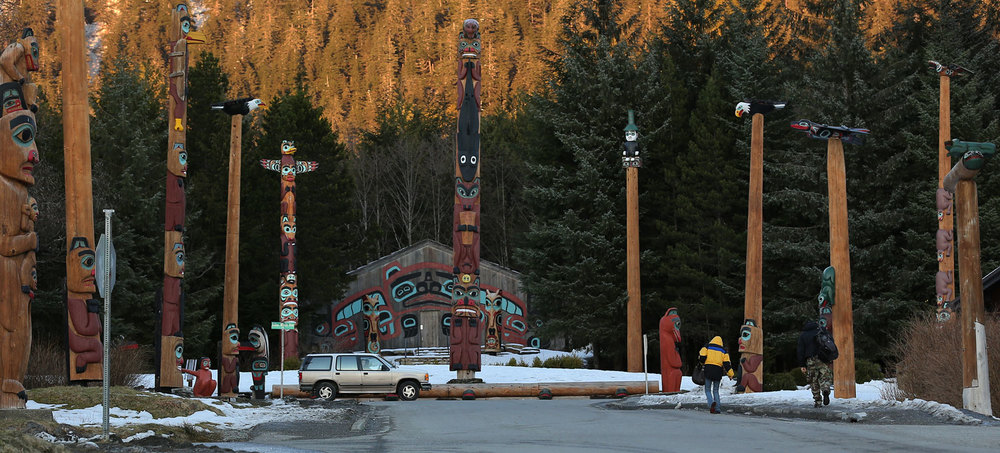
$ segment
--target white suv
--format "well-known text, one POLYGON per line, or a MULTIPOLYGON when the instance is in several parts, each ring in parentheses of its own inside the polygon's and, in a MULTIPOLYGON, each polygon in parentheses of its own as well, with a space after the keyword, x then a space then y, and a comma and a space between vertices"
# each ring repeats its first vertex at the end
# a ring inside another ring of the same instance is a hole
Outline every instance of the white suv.
POLYGON ((429 374, 422 371, 402 371, 395 365, 376 354, 362 353, 326 353, 324 354, 309 354, 303 359, 299 373, 299 386, 300 390, 326 400, 333 400, 340 394, 382 393, 386 394, 395 393, 403 400, 410 401, 417 399, 421 389, 430 391, 429 374))

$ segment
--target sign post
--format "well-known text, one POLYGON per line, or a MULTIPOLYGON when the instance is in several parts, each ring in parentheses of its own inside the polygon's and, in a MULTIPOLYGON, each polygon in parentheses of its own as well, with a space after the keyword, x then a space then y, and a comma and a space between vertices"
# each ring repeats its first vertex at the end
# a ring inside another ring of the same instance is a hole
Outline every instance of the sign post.
POLYGON ((643 366, 644 374, 645 394, 649 395, 648 376, 648 365, 647 361, 648 347, 648 339, 646 334, 643 334, 643 366))
POLYGON ((96 251, 97 255, 101 257, 96 263, 95 278, 98 291, 105 301, 103 327, 103 352, 104 356, 103 365, 103 403, 102 440, 106 442, 109 438, 109 400, 110 348, 109 344, 110 336, 110 317, 111 291, 115 283, 116 271, 116 255, 111 238, 112 234, 111 215, 115 213, 113 209, 105 209, 105 233, 100 236, 96 251))
MULTIPOLYGON (((283 399, 284 356, 285 336, 283 331, 280 336, 281 338, 281 354, 280 352, 281 362, 279 384, 279 397, 283 399)), ((284 321, 282 322, 272 322, 271 329, 285 331, 295 329, 295 321, 284 321)))

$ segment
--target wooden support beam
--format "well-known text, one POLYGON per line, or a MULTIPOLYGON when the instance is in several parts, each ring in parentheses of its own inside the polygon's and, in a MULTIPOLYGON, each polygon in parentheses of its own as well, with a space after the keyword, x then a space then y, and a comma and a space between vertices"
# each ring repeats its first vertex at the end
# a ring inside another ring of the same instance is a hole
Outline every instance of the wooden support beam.
POLYGON ((627 194, 626 206, 627 248, 627 291, 628 295, 627 310, 627 368, 629 372, 643 372, 641 313, 641 302, 639 256, 638 205, 638 167, 627 167, 626 172, 627 194))

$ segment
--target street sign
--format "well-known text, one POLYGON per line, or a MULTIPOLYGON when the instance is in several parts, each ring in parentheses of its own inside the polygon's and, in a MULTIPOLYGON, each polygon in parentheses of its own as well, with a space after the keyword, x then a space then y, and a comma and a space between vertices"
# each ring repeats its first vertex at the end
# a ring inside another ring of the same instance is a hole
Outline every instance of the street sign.
POLYGON ((96 256, 95 283, 99 294, 103 299, 108 296, 104 294, 105 288, 105 274, 106 274, 104 257, 105 253, 105 249, 109 249, 110 257, 110 264, 109 268, 110 282, 109 291, 114 289, 116 281, 116 252, 112 241, 103 233, 100 237, 96 250, 96 256))
POLYGON ((271 328, 275 330, 295 330, 295 321, 286 321, 284 322, 271 322, 271 328))

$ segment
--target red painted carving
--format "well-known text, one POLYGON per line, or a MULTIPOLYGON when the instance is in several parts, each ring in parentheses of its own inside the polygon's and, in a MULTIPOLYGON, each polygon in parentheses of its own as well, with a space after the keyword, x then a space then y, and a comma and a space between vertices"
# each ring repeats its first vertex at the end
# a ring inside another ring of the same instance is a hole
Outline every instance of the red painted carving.
POLYGON ((193 394, 198 397, 210 397, 215 391, 217 385, 216 381, 212 379, 212 373, 210 369, 211 360, 207 357, 203 357, 200 361, 200 367, 196 370, 183 369, 182 372, 189 374, 194 376, 196 380, 193 389, 193 394))
POLYGON ((672 307, 668 309, 659 323, 661 379, 661 387, 663 392, 678 392, 680 388, 682 374, 681 370, 682 362, 679 350, 681 340, 680 327, 680 319, 677 313, 677 309, 672 307))

